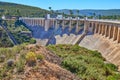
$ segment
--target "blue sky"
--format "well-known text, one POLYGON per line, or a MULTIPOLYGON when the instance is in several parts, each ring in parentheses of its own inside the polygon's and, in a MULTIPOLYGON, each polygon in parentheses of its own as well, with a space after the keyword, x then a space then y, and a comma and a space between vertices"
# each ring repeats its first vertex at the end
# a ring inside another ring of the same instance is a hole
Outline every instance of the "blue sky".
POLYGON ((49 6, 53 7, 51 8, 55 10, 60 9, 120 9, 120 0, 0 0, 0 1, 11 2, 23 4, 34 6, 36 6, 44 9, 48 9, 49 6))

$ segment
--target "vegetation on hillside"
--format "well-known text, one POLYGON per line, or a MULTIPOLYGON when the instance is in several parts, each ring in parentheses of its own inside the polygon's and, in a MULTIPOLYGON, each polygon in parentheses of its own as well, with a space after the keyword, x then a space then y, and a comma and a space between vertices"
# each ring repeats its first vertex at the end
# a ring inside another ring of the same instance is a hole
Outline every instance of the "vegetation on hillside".
MULTIPOLYGON (((32 69, 33 70, 32 74, 34 75, 36 72, 36 71, 41 70, 43 71, 41 72, 37 72, 37 75, 39 73, 37 76, 41 75, 41 74, 53 75, 57 74, 60 76, 56 78, 62 79, 64 74, 64 79, 62 80, 65 80, 65 75, 63 71, 61 74, 55 73, 54 74, 48 66, 52 66, 51 65, 47 65, 47 73, 46 71, 44 72, 42 66, 45 65, 46 65, 46 61, 40 61, 45 59, 50 62, 60 65, 59 63, 61 63, 61 66, 66 69, 77 75, 80 79, 87 80, 119 80, 120 78, 120 73, 118 72, 117 71, 117 67, 114 65, 105 61, 105 60, 101 55, 99 52, 95 51, 87 50, 86 48, 80 47, 77 45, 50 45, 46 47, 49 49, 46 49, 42 47, 37 45, 32 47, 26 46, 24 43, 23 45, 15 46, 12 48, 0 48, 0 79, 8 80, 9 79, 20 79, 27 78, 25 74, 29 68, 30 70, 30 71, 27 72, 31 72, 32 69), (30 69, 29 67, 30 67, 32 68, 30 69), (55 55, 57 54, 58 56, 55 55), (61 61, 62 59, 62 63, 61 61), (60 57, 62 58, 59 58, 60 57)), ((42 77, 47 76, 45 75, 42 77)), ((53 67, 52 67, 52 68, 56 69, 53 67)), ((69 76, 71 75, 66 75, 69 76)), ((40 78, 42 78, 41 76, 40 78)))
POLYGON ((13 45, 13 44, 9 38, 5 31, 1 26, 0 28, 0 47, 12 47, 13 45))
POLYGON ((0 48, 0 67, 1 65, 0 72, 0 79, 6 79, 6 80, 11 78, 12 74, 13 75, 12 71, 14 70, 15 65, 13 65, 14 61, 17 55, 19 55, 19 52, 21 54, 20 57, 21 56, 18 61, 17 63, 16 61, 16 68, 18 72, 21 71, 25 70, 24 69, 25 60, 24 56, 26 52, 20 52, 24 47, 22 46, 17 47, 17 46, 13 48, 0 48), (8 65, 9 64, 8 60, 10 60, 12 62, 13 61, 13 62, 12 64, 11 62, 11 66, 8 66, 7 63, 8 61, 8 65))
POLYGON ((32 39, 32 35, 31 31, 29 31, 26 27, 21 24, 16 20, 10 20, 6 21, 2 21, 1 24, 2 25, 6 26, 7 28, 10 32, 11 34, 12 32, 12 34, 18 43, 18 44, 27 43, 33 44, 37 42, 36 41, 33 37, 32 39), (27 33, 28 32, 29 32, 28 35, 30 32, 31 36, 26 35, 21 33, 22 31, 23 33, 23 31, 27 33))
POLYGON ((72 79, 78 80, 76 76, 70 72, 60 67, 59 64, 61 61, 61 59, 56 55, 47 50, 46 48, 38 45, 28 45, 22 44, 22 45, 11 47, 13 48, 0 48, 0 80, 31 80, 35 80, 39 79, 46 80, 74 80, 72 79))
POLYGON ((67 14, 68 15, 72 15, 73 17, 78 16, 81 18, 84 18, 86 15, 88 18, 92 18, 93 20, 93 18, 98 19, 112 19, 116 20, 114 19, 120 20, 120 9, 116 9, 104 10, 91 10, 93 9, 89 10, 90 9, 86 10, 78 10, 74 9, 76 10, 63 9, 61 10, 56 10, 56 12, 61 13, 67 14))
MULTIPOLYGON (((12 48, 0 48, 0 79, 4 80, 2 79, 7 80, 11 79, 16 75, 14 74, 18 75, 22 75, 23 71, 24 72, 27 61, 32 62, 30 63, 35 64, 31 61, 35 58, 35 61, 39 60, 38 59, 36 54, 36 56, 34 56, 30 54, 32 50, 31 51, 29 50, 28 49, 25 44, 21 44, 23 45, 15 46, 12 48), (27 59, 26 57, 27 55, 27 59)), ((39 59, 41 60, 43 56, 40 58, 39 59)), ((41 54, 40 54, 37 56, 41 56, 41 54)), ((33 51, 32 54, 35 54, 33 51)))
POLYGON ((52 14, 61 14, 66 17, 70 16, 74 17, 79 16, 80 18, 84 18, 86 16, 90 17, 88 18, 92 18, 96 17, 94 18, 105 19, 116 19, 120 20, 120 14, 119 16, 120 11, 119 9, 107 10, 70 10, 66 9, 60 10, 55 10, 57 11, 52 10, 52 7, 49 7, 49 9, 50 11, 36 7, 35 7, 24 5, 12 3, 2 2, 0 2, 0 17, 4 15, 7 16, 15 16, 30 17, 45 17, 45 16, 47 13, 52 14))
POLYGON ((104 58, 103 58, 99 52, 95 51, 88 50, 85 48, 81 47, 77 45, 53 45, 49 45, 47 48, 53 52, 58 55, 62 58, 63 58, 62 65, 65 68, 73 73, 77 74, 78 76, 84 80, 119 80, 120 78, 120 73, 118 72, 117 71, 117 67, 114 65, 110 63, 107 63, 104 58))
POLYGON ((50 12, 48 11, 40 8, 29 6, 19 4, 11 3, 4 2, 0 2, 0 16, 4 15, 11 16, 17 16, 30 17, 41 17, 46 16, 44 15, 50 12))

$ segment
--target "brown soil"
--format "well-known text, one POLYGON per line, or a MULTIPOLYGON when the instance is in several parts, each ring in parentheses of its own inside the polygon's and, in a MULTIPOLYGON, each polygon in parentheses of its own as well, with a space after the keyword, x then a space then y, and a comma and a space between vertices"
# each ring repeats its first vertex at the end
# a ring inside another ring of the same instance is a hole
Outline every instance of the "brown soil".
POLYGON ((46 49, 45 47, 36 45, 29 45, 28 48, 29 50, 35 48, 35 53, 37 54, 41 54, 45 57, 45 61, 46 60, 55 64, 56 64, 60 65, 62 61, 62 59, 58 56, 56 55, 52 52, 46 49))
POLYGON ((73 79, 78 80, 80 80, 76 78, 75 75, 68 71, 55 64, 49 62, 45 60, 46 61, 44 61, 41 63, 39 63, 36 69, 31 69, 25 73, 25 77, 21 79, 26 80, 75 80, 73 79))
POLYGON ((42 54, 45 58, 45 59, 41 61, 37 61, 37 62, 36 66, 32 67, 27 67, 29 66, 25 65, 25 71, 22 73, 18 73, 14 75, 13 74, 13 79, 11 80, 81 80, 75 76, 75 75, 70 72, 66 70, 61 67, 60 66, 62 60, 56 55, 46 49, 45 47, 33 45, 30 45, 26 48, 29 50, 34 48, 35 49, 35 53, 38 54, 42 54))

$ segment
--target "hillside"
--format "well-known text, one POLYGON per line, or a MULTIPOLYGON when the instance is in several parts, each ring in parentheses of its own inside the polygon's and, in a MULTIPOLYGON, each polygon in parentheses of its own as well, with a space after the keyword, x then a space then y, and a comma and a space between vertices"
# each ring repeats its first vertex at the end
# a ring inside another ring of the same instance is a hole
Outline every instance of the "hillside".
MULTIPOLYGON (((0 0, 0 16, 4 15, 3 14, 15 16, 19 16, 28 17, 26 16, 33 17, 41 17, 45 16, 46 13, 50 13, 50 12, 44 9, 43 9, 36 7, 30 6, 19 4, 14 3, 2 2, 0 0)), ((102 10, 103 9, 99 10, 89 9, 85 9, 83 10, 79 10, 79 14, 79 15, 83 16, 87 15, 85 16, 94 16, 94 14, 98 15, 107 16, 120 15, 120 9, 116 9, 102 10)), ((56 10, 56 12, 63 13, 64 12, 66 14, 70 14, 70 10, 68 9, 62 9, 60 10, 56 10)), ((73 9, 72 11, 74 15, 78 15, 77 11, 78 11, 77 9, 73 9)))
POLYGON ((62 64, 61 63, 62 67, 63 67, 68 70, 75 74, 80 78, 83 80, 120 80, 120 74, 119 72, 115 72, 117 71, 117 67, 114 65, 108 62, 102 57, 101 53, 100 53, 96 51, 92 51, 85 48, 81 47, 77 45, 53 45, 49 45, 47 48, 63 59, 62 64))
MULTIPOLYGON (((6 27, 9 31, 11 34, 7 35, 6 36, 6 31, 2 30, 2 32, 0 31, 1 35, 0 33, 1 36, 0 41, 0 47, 11 47, 14 45, 10 42, 14 42, 12 41, 14 40, 10 39, 9 35, 12 35, 18 44, 27 43, 31 43, 29 44, 37 42, 34 40, 36 39, 34 39, 31 37, 32 36, 30 33, 31 36, 28 36, 25 34, 23 33, 22 35, 22 32, 31 32, 26 28, 25 27, 25 26, 19 23, 20 22, 15 19, 14 20, 7 20, 9 21, 0 20, 0 26, 6 26, 6 27), (4 31, 4 33, 5 34, 1 33, 4 31)), ((42 17, 46 15, 48 12, 49 14, 49 11, 39 8, 25 5, 17 4, 14 3, 0 2, 0 19, 1 17, 1 16, 5 15, 6 16, 9 18, 11 16, 15 16, 30 17, 42 17)))
POLYGON ((73 45, 51 45, 47 47, 48 48, 38 45, 28 45, 22 44, 24 45, 15 46, 12 48, 0 48, 0 79, 3 80, 26 80, 68 80, 110 80, 119 80, 120 78, 120 73, 118 72, 117 71, 117 67, 111 63, 105 62, 105 60, 98 51, 91 51, 87 49, 80 47, 76 45, 72 46, 73 45))
POLYGON ((49 13, 49 11, 36 7, 35 7, 24 5, 12 3, 2 2, 0 0, 0 16, 4 14, 6 15, 19 16, 28 17, 26 16, 33 17, 41 17, 45 16, 46 13, 49 13))
POLYGON ((80 80, 74 74, 69 71, 64 69, 60 66, 62 59, 53 53, 48 50, 44 47, 36 45, 18 45, 20 46, 15 46, 12 48, 0 48, 0 80, 71 80, 75 79, 76 80, 80 80))
MULTIPOLYGON (((79 10, 79 15, 86 16, 84 15, 90 16, 94 16, 94 12, 97 16, 98 15, 110 16, 115 15, 120 15, 120 9, 114 9, 104 10, 100 9, 102 10, 97 10, 87 9, 89 10, 85 9, 87 10, 79 10)), ((66 14, 70 14, 70 10, 68 9, 63 9, 61 10, 56 10, 60 13, 64 13, 63 12, 66 14)), ((77 15, 77 13, 78 15, 77 10, 73 9, 75 10, 72 10, 74 15, 77 15)))
POLYGON ((13 47, 14 45, 26 43, 29 44, 35 44, 36 42, 36 41, 33 37, 32 39, 32 34, 31 33, 25 26, 18 22, 20 21, 16 20, 6 20, 8 21, 1 20, 0 23, 0 47, 13 47), (27 32, 28 35, 26 35, 27 32), (17 44, 15 44, 16 41, 17 44), (21 33, 24 32, 26 33, 21 33), (15 43, 14 41, 15 39, 15 43))
POLYGON ((13 43, 12 43, 4 29, 0 26, 0 47, 9 47, 13 46, 13 43))

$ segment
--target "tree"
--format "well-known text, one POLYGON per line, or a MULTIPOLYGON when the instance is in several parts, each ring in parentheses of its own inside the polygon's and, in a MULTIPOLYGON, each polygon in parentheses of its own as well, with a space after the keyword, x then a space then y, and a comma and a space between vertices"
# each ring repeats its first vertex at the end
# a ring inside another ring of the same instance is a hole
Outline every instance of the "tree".
POLYGON ((65 14, 63 11, 62 15, 64 16, 65 14))
POLYGON ((93 13, 93 17, 95 18, 96 17, 96 13, 93 13))
POLYGON ((22 16, 20 14, 20 10, 18 9, 16 10, 17 16, 22 16))
POLYGON ((75 11, 77 12, 77 16, 79 16, 80 11, 79 10, 75 11))
POLYGON ((73 15, 73 11, 71 10, 69 10, 71 17, 73 15))
POLYGON ((117 19, 117 15, 115 15, 114 14, 113 19, 117 19))
POLYGON ((103 18, 102 17, 99 13, 99 19, 103 18))
POLYGON ((93 16, 96 16, 96 13, 93 13, 93 16))
POLYGON ((52 7, 49 7, 50 13, 52 13, 52 7))
POLYGON ((52 15, 54 12, 54 10, 51 10, 52 15))
POLYGON ((53 7, 49 7, 50 12, 52 8, 53 7))
POLYGON ((54 12, 52 9, 52 7, 49 7, 50 13, 51 14, 55 13, 54 12))
POLYGON ((56 9, 56 13, 59 13, 58 9, 57 11, 56 9))
POLYGON ((5 15, 9 15, 9 10, 5 10, 5 15))

